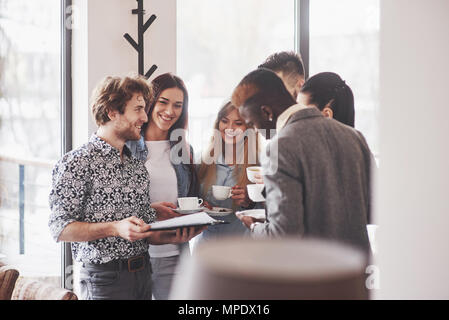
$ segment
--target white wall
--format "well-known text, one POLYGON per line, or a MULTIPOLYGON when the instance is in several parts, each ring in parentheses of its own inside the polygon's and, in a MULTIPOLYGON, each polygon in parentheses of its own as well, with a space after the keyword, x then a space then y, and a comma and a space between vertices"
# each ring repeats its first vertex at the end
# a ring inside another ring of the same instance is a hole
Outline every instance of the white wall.
POLYGON ((380 289, 375 297, 383 299, 449 299, 449 293, 449 129, 449 18, 449 0, 382 0, 381 5, 381 46, 380 79, 381 86, 380 139, 381 164, 376 199, 376 219, 379 226, 377 237, 378 243, 378 254, 377 263, 380 268, 380 289))
MULTIPOLYGON (((133 0, 73 0, 73 22, 74 20, 72 55, 73 85, 73 125, 74 149, 86 142, 88 138, 96 129, 96 125, 92 118, 89 106, 89 99, 96 84, 105 76, 114 75, 123 76, 138 71, 138 57, 137 52, 125 39, 123 35, 128 32, 137 43, 137 15, 130 14, 132 10, 137 8, 137 1, 133 0)), ((145 43, 145 72, 155 63, 158 67, 152 78, 164 72, 176 72, 176 0, 144 0, 144 7, 146 11, 145 22, 153 13, 158 17, 144 35, 145 43)))

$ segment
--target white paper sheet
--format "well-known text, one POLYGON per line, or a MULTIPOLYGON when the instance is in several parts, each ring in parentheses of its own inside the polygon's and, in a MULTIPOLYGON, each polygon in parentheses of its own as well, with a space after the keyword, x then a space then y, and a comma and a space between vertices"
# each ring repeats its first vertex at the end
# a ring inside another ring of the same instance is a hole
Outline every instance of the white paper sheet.
POLYGON ((155 222, 150 224, 151 228, 150 230, 154 230, 173 229, 183 227, 206 225, 222 224, 227 222, 219 220, 214 219, 204 212, 192 214, 161 221, 155 222))

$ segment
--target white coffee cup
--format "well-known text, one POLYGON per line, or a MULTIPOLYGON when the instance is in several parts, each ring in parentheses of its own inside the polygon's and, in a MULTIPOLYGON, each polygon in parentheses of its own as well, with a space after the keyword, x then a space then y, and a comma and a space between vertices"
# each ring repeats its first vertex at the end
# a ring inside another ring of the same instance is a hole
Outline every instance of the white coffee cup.
POLYGON ((247 167, 246 172, 247 170, 247 176, 250 182, 255 183, 256 183, 256 180, 255 175, 257 174, 261 175, 262 173, 262 167, 258 166, 253 166, 251 167, 247 167))
POLYGON ((262 202, 266 200, 262 194, 265 184, 248 184, 247 186, 248 194, 249 198, 254 202, 262 202))
POLYGON ((181 198, 178 198, 178 200, 179 208, 182 210, 193 210, 198 209, 201 204, 202 206, 203 200, 203 199, 195 197, 185 197, 181 198))
POLYGON ((218 200, 225 200, 231 197, 231 187, 225 186, 213 185, 212 188, 212 193, 214 197, 218 200))

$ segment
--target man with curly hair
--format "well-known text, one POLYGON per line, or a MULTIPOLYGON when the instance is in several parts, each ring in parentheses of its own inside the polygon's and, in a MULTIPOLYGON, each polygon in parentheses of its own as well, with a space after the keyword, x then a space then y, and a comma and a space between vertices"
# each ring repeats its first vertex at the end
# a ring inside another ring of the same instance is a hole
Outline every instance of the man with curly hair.
POLYGON ((151 231, 149 223, 153 222, 157 213, 150 205, 149 191, 150 185, 148 174, 143 162, 132 156, 125 144, 126 140, 139 140, 142 125, 148 121, 147 110, 152 93, 151 88, 145 79, 137 77, 107 77, 97 87, 93 96, 92 110, 98 129, 86 144, 64 155, 53 170, 52 188, 49 198, 51 212, 49 223, 50 230, 55 241, 71 242, 73 258, 80 264, 80 276, 79 283, 81 299, 112 299, 116 300, 135 299, 151 300, 151 271, 148 253, 148 244, 184 243, 203 230, 202 229, 184 228, 173 231, 151 231))

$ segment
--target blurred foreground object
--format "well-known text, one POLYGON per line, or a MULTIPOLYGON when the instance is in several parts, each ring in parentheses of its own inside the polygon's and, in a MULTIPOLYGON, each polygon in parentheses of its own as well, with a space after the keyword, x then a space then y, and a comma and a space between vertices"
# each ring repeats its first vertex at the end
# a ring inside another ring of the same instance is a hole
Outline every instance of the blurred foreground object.
POLYGON ((352 248, 325 241, 300 239, 296 238, 280 239, 258 239, 226 238, 219 241, 212 241, 200 244, 192 257, 184 256, 181 262, 182 275, 175 279, 170 299, 181 300, 221 300, 236 299, 240 300, 253 299, 289 300, 310 299, 369 299, 365 285, 365 276, 366 258, 364 254, 352 248))

